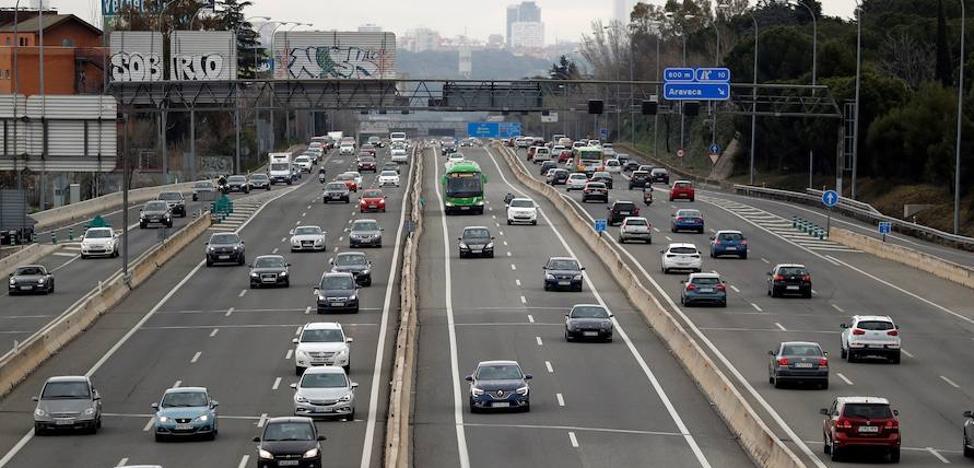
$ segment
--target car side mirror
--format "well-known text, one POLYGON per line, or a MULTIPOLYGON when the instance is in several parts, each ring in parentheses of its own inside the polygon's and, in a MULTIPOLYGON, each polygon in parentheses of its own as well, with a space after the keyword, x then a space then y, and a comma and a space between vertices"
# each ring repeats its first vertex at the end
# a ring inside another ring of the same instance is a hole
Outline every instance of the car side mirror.
POLYGON ((289 235, 294 235, 294 231, 295 232, 293 229, 289 231, 289 235))
POLYGON ((492 240, 494 240, 497 239, 493 236, 492 235, 490 239, 492 240))
POLYGON ((610 313, 608 315, 609 318, 614 318, 614 314, 610 313))
POLYGON ((829 409, 825 408, 823 408, 819 410, 820 415, 824 415, 828 416, 830 414, 829 409))
POLYGON ((252 438, 252 442, 254 442, 259 443, 261 439, 260 438, 259 436, 255 436, 252 438))
POLYGON ((715 237, 714 236, 710 236, 709 239, 711 240, 715 240, 715 237))
POLYGON ((353 389, 358 387, 359 385, 360 384, 354 382, 352 383, 351 384, 351 388, 353 388, 353 389))
POLYGON ((770 271, 766 273, 767 276, 771 276, 772 275, 772 271, 771 273, 770 271))
POLYGON ((533 379, 533 375, 531 374, 525 374, 524 376, 524 380, 529 380, 533 379))
POLYGON ((347 343, 351 343, 355 340, 351 337, 346 337, 345 342, 347 343))
MULTIPOLYGON (((473 381, 473 377, 470 375, 464 377, 465 381, 471 382, 473 381)), ((36 397, 35 398, 36 400, 36 397)))
POLYGON ((899 330, 900 328, 900 326, 899 325, 895 325, 895 329, 899 330))
POLYGON ((317 439, 315 440, 319 441, 323 441, 327 440, 326 436, 322 435, 318 435, 317 439))
POLYGON ((293 338, 292 340, 292 344, 299 344, 299 342, 300 342, 298 338, 293 338))
POLYGON ((895 409, 893 411, 894 416, 898 416, 899 415, 899 411, 895 409))
POLYGON ((581 271, 587 270, 586 269, 585 267, 581 267, 580 270, 581 271))
POLYGON ((768 355, 773 356, 775 355, 775 351, 771 350, 769 350, 768 353, 768 355))
POLYGON ((289 384, 289 387, 296 390, 297 388, 297 383, 293 383, 289 384))
POLYGON ((287 268, 288 267, 292 266, 292 264, 290 263, 286 263, 287 268))
POLYGON ((35 396, 31 397, 31 399, 33 402, 37 402, 39 401, 39 397, 35 396))
POLYGON ((317 287, 313 288, 313 293, 316 295, 318 295, 320 291, 321 290, 317 287))
POLYGON ((209 242, 208 241, 203 244, 205 245, 209 245, 209 242))
POLYGON ((458 242, 459 241, 462 241, 462 237, 457 237, 458 242))
POLYGON ((211 407, 214 408, 215 408, 219 407, 220 403, 218 401, 214 400, 212 401, 211 402, 211 407))
POLYGON ((96 389, 93 393, 93 400, 97 400, 95 401, 101 400, 101 396, 99 392, 96 389))
POLYGON ((829 357, 829 353, 828 351, 824 351, 823 354, 825 357, 829 357))
POLYGON ((158 403, 152 403, 151 406, 152 409, 157 410, 159 409, 159 407, 158 403))
POLYGON ((849 328, 849 325, 845 323, 841 323, 843 324, 840 324, 840 328, 845 329, 849 328))
POLYGON ((964 411, 963 416, 966 418, 974 418, 974 412, 973 412, 969 410, 968 411, 964 411))

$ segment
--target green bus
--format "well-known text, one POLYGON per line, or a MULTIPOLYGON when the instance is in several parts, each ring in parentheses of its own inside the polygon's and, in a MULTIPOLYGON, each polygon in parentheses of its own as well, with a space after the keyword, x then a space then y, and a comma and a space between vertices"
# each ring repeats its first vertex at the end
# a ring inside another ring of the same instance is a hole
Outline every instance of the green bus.
POLYGON ((478 164, 472 161, 459 161, 449 166, 442 178, 442 186, 444 190, 445 200, 444 210, 446 214, 459 213, 469 213, 484 214, 484 185, 487 181, 478 164))

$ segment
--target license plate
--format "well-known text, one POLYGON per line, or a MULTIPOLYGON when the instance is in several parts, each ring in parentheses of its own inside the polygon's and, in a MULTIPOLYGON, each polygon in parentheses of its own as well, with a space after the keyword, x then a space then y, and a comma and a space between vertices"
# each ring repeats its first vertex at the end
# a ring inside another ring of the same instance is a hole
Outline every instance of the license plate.
POLYGON ((786 289, 789 290, 798 290, 799 288, 799 286, 787 286, 786 289))
POLYGON ((496 402, 492 404, 493 407, 500 408, 506 408, 510 407, 510 403, 508 402, 496 402))
POLYGON ((221 255, 217 257, 221 260, 226 260, 230 258, 230 256, 228 255, 221 255))
POLYGON ((262 281, 266 283, 271 283, 276 282, 276 279, 270 278, 263 278, 262 281))
POLYGON ((345 305, 343 302, 333 302, 329 304, 333 307, 341 307, 345 305))
POLYGON ((334 412, 334 409, 330 408, 315 408, 314 407, 313 412, 318 413, 329 413, 334 412))
POLYGON ((879 427, 877 426, 859 426, 858 431, 862 433, 878 433, 879 431, 879 427))
POLYGON ((462 205, 461 210, 467 210, 470 208, 467 206, 463 206, 462 205))
POLYGON ((33 289, 33 286, 20 286, 20 290, 29 290, 33 289))
POLYGON ((590 337, 596 337, 598 336, 598 332, 594 331, 585 331, 584 333, 583 331, 583 336, 590 337))
POLYGON ((193 427, 189 424, 176 424, 175 426, 175 430, 191 430, 192 428, 193 427))
POLYGON ((810 363, 800 362, 802 363, 797 363, 795 364, 795 368, 812 368, 814 364, 810 363))
POLYGON ((713 293, 714 291, 714 289, 710 288, 703 288, 699 291, 702 293, 713 293))
POLYGON ((278 460, 277 462, 278 466, 298 466, 299 464, 299 460, 278 460))
POLYGON ((478 254, 480 254, 484 251, 481 249, 471 249, 471 253, 478 254))
POLYGON ((74 421, 73 420, 65 419, 58 419, 60 420, 56 420, 56 425, 73 425, 74 421))
POLYGON ((724 250, 731 251, 736 251, 737 249, 737 247, 726 247, 726 249, 724 250))
POLYGON ((377 205, 369 205, 368 208, 371 209, 376 209, 377 207, 377 205))
POLYGON ((564 286, 570 285, 570 281, 559 281, 558 284, 564 286))
POLYGON ((628 211, 622 211, 621 210, 620 215, 630 215, 630 212, 628 211))

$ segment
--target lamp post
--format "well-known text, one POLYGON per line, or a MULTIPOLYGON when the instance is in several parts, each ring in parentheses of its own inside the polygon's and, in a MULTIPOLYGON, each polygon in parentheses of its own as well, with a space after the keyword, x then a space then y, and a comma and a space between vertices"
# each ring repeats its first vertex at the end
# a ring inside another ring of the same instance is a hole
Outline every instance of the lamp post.
MULTIPOLYGON (((241 131, 240 126, 240 102, 239 98, 240 90, 239 84, 235 84, 235 104, 234 113, 235 135, 235 156, 234 173, 242 173, 240 159, 240 135, 241 131)), ((264 19, 266 21, 271 19, 265 16, 252 16, 245 18, 243 22, 237 24, 234 30, 234 49, 236 50, 239 45, 239 30, 241 25, 245 23, 249 23, 249 20, 256 18, 264 19)), ((235 68, 238 65, 234 64, 235 68)), ((256 75, 256 67, 255 72, 256 75)))
POLYGON ((960 220, 960 177, 961 161, 960 156, 962 136, 962 121, 964 90, 965 43, 965 27, 966 19, 965 0, 960 0, 962 21, 961 22, 960 57, 958 91, 958 104, 956 124, 955 165, 954 198, 953 229, 954 235, 959 234, 960 220))
POLYGON ((752 80, 752 105, 751 128, 750 154, 749 169, 749 185, 754 185, 755 149, 756 127, 756 106, 757 102, 756 95, 757 91, 758 69, 759 34, 758 23, 752 9, 749 13, 753 22, 755 34, 754 44, 752 80))
MULTIPOLYGON (((677 35, 682 38, 682 65, 685 69, 687 66, 687 51, 686 32, 685 28, 686 26, 685 22, 680 25, 680 31, 677 35)), ((684 148, 685 122, 685 115, 683 111, 683 104, 681 100, 680 105, 680 149, 684 148)), ((683 20, 693 19, 696 16, 687 14, 682 16, 683 20)), ((672 20, 676 17, 671 13, 666 13, 665 17, 672 20)))
MULTIPOLYGON (((713 24, 716 36, 715 65, 715 67, 720 67, 720 35, 717 14, 715 17, 713 24)), ((717 102, 711 101, 710 103, 712 111, 712 137, 711 142, 712 146, 716 144, 717 126, 717 102)))
POLYGON ((856 0, 857 24, 856 68, 855 87, 854 130, 852 162, 851 187, 851 197, 855 200, 857 193, 856 186, 858 155, 859 125, 860 103, 861 69, 861 40, 862 6, 860 0, 856 0))
MULTIPOLYGON (((811 83, 814 87, 817 83, 817 19, 815 13, 808 4, 797 0, 776 0, 792 6, 800 6, 805 8, 811 17, 813 38, 811 83)), ((809 152, 809 178, 808 187, 813 188, 814 152, 810 147, 809 152)))

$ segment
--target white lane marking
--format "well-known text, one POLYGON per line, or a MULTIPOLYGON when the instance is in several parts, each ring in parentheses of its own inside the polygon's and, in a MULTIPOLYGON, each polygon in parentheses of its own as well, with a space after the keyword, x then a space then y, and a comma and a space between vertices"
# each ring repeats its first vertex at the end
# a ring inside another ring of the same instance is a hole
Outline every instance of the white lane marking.
POLYGON ((843 309, 839 306, 835 304, 830 304, 830 306, 840 313, 844 313, 846 311, 843 309))
MULTIPOLYGON (((840 264, 838 260, 834 257, 830 255, 826 255, 821 257, 824 259, 835 266, 839 266, 840 264)), ((789 240, 784 239, 790 243, 794 243, 789 240)))
POLYGON ((526 304, 526 298, 522 295, 521 297, 520 295, 520 299, 522 303, 522 304, 526 304))
POLYGON ((518 287, 521 287, 522 285, 520 280, 518 279, 516 279, 515 282, 518 287))
POLYGON ((906 350, 901 348, 901 353, 911 358, 915 358, 915 356, 911 353, 906 350))
MULTIPOLYGON (((470 462, 465 433, 463 413, 464 409, 464 398, 459 371, 456 326, 454 316, 452 290, 451 256, 450 243, 445 241, 449 238, 448 226, 445 214, 440 210, 443 237, 445 285, 445 303, 448 329, 453 395, 455 428, 456 428, 459 468, 470 468, 470 462)), ((435 192, 440 206, 445 206, 439 183, 434 183, 435 192)), ((434 181, 439 180, 439 163, 434 160, 434 181)), ((435 148, 433 154, 435 159, 437 152, 435 148)), ((361 468, 368 468, 366 464, 361 468)), ((377 384, 372 387, 377 389, 377 384)), ((512 263, 512 269, 516 269, 512 263)), ((376 363, 380 362, 377 358, 376 363)))
POLYGON ((508 246, 508 242, 505 240, 506 241, 502 241, 504 246, 508 246))
POLYGON ((300 335, 303 327, 301 326, 297 326, 295 332, 295 336, 300 335))
POLYGON ((504 232, 503 231, 499 231, 499 235, 504 236, 504 232))
POLYGON ((281 240, 282 243, 286 242, 287 240, 286 236, 285 238, 284 236, 281 240))
POLYGON ((960 386, 956 383, 947 377, 940 374, 939 378, 941 379, 949 385, 955 388, 960 388, 960 386))
POLYGON ((308 205, 306 209, 309 209, 309 211, 312 207, 312 205, 308 205))
POLYGON ((950 461, 940 454, 938 451, 931 447, 926 447, 925 450, 932 454, 934 456, 943 463, 946 464, 950 464, 950 461))
MULTIPOLYGON (((369 397, 369 407, 368 416, 360 466, 364 468, 370 468, 378 414, 378 402, 382 367, 385 361, 384 357, 386 340, 391 312, 390 307, 393 294, 397 288, 395 278, 398 271, 405 221, 407 203, 401 203, 401 208, 392 260, 387 281, 387 287, 383 304, 381 316, 369 397)), ((406 179, 408 185, 412 179, 414 165, 410 165, 410 169, 406 179)), ((457 390, 460 380, 458 376, 454 374, 454 383, 457 390)), ((404 192, 404 200, 409 194, 410 184, 404 192)), ((447 239, 446 227, 444 219, 444 239, 447 239)), ((447 258, 450 252, 447 248, 447 258)))
POLYGON ((214 328, 211 332, 209 336, 211 337, 215 337, 219 331, 219 328, 214 328))
POLYGON ((257 428, 262 428, 265 424, 268 418, 268 414, 266 413, 262 413, 259 418, 256 424, 257 428))
POLYGON ((836 375, 848 385, 854 385, 854 383, 844 375, 841 373, 836 373, 836 375))
POLYGON ((279 250, 278 248, 274 248, 272 251, 272 254, 276 254, 279 250))
POLYGON ((242 297, 248 292, 246 291, 248 290, 244 289, 239 293, 238 297, 242 297))
POLYGON ((782 331, 787 331, 787 330, 783 325, 778 322, 775 322, 774 325, 775 325, 782 331))
POLYGON ((246 465, 247 467, 249 461, 250 455, 243 455, 239 463, 237 468, 246 468, 246 465))
POLYGON ((295 226, 301 225, 300 224, 300 220, 295 222, 295 226))
POLYGON ((197 351, 191 359, 190 363, 196 363, 199 359, 201 356, 202 352, 201 351, 197 351))
POLYGON ((516 266, 515 264, 511 264, 511 268, 512 270, 516 270, 516 266))
POLYGON ((337 247, 334 247, 333 252, 337 252, 339 251, 339 247, 335 246, 337 247))
POLYGON ((512 256, 512 252, 508 251, 506 252, 506 256, 510 257, 512 256))
POLYGON ((668 241, 672 241, 673 239, 669 236, 665 236, 665 239, 668 241))
POLYGON ((307 306, 304 312, 305 315, 309 315, 311 310, 311 306, 307 306))
POLYGON ((770 261, 762 257, 761 256, 760 260, 765 263, 768 264, 770 264, 770 261))
POLYGON ((125 457, 127 458, 123 458, 114 466, 118 467, 121 467, 126 466, 129 460, 129 458, 125 457))
POLYGON ((811 289, 811 291, 813 295, 817 295, 817 291, 815 289, 811 289))
MULTIPOLYGON (((698 462, 704 468, 710 468, 711 466, 694 438, 680 416, 657 378, 635 346, 630 338, 616 318, 613 318, 614 329, 624 341, 630 352, 644 373, 682 435, 694 454, 698 462)), ((554 233, 570 256, 578 258, 561 233, 554 225, 544 210, 539 210, 546 221, 548 226, 554 233)), ((487 152, 505 184, 526 197, 524 192, 516 188, 507 180, 506 176, 492 153, 488 150, 487 152)), ((602 306, 608 308, 603 299, 587 274, 582 276, 597 301, 602 306)), ((671 299, 667 296, 673 309, 678 309, 671 299)), ((797 434, 791 433, 792 438, 798 440, 797 434)), ((808 454, 817 460, 809 449, 808 454)), ((657 285, 662 295, 662 288, 657 285)), ((658 307, 662 308, 662 304, 657 303, 658 307)), ((640 269, 648 276, 640 265, 640 269)), ((820 468, 826 468, 822 464, 820 468)))
POLYGON ((173 388, 178 388, 181 386, 182 382, 182 380, 176 380, 172 387, 173 388))
POLYGON ((750 303, 750 304, 755 310, 759 312, 763 312, 763 310, 761 307, 754 303, 750 303))
POLYGON ((655 227, 653 227, 654 232, 659 233, 661 232, 659 228, 655 227))
POLYGON ((73 253, 67 252, 55 252, 51 255, 57 256, 68 257, 78 257, 79 255, 73 253))
POLYGON ((554 373, 553 367, 550 361, 545 361, 545 365, 548 373, 554 373))
POLYGON ((529 314, 527 316, 529 323, 535 323, 535 319, 534 319, 533 315, 529 314))
POLYGON ((536 341, 538 346, 543 346, 543 342, 541 337, 540 336, 536 336, 536 341))
POLYGON ((149 419, 149 420, 143 428, 143 432, 148 432, 152 427, 155 421, 155 417, 154 416, 149 419))
POLYGON ((282 379, 281 377, 276 377, 274 382, 272 386, 272 390, 278 390, 282 379))
POLYGON ((496 215, 491 215, 493 220, 494 218, 496 221, 496 215))
POLYGON ((564 399, 562 393, 556 393, 556 397, 558 404, 560 407, 564 407, 565 405, 564 399))
POLYGON ((740 293, 740 291, 736 286, 732 285, 730 286, 733 291, 737 293, 740 293))
POLYGON ((234 307, 230 307, 225 314, 226 318, 227 317, 231 316, 233 312, 235 309, 234 307))
POLYGON ((306 217, 307 213, 308 212, 303 212, 301 215, 301 217, 306 217))
POLYGON ((569 439, 571 444, 573 448, 579 448, 579 444, 575 434, 574 432, 568 432, 569 439))
POLYGON ((292 358, 293 354, 293 349, 288 349, 286 353, 284 358, 285 360, 289 360, 292 358))

